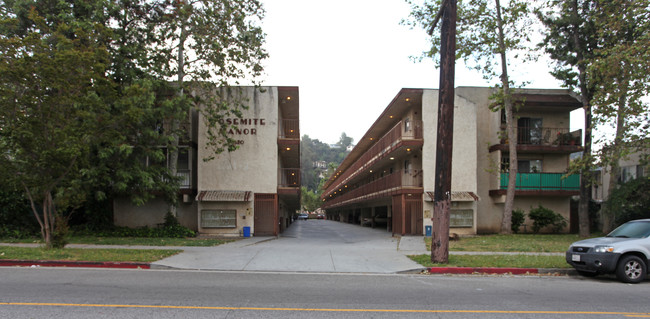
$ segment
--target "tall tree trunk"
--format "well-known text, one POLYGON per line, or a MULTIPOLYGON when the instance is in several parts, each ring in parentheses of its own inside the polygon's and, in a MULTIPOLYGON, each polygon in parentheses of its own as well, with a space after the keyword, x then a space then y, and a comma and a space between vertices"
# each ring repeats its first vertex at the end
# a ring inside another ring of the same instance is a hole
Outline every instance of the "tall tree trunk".
POLYGON ((435 263, 448 263, 449 229, 450 221, 452 164, 453 138, 453 122, 455 91, 454 85, 456 38, 456 27, 457 9, 456 0, 448 0, 441 8, 442 12, 441 43, 441 59, 439 103, 437 132, 438 136, 436 151, 436 160, 434 190, 434 213, 432 233, 431 261, 435 263))
MULTIPOLYGON (((625 119, 625 110, 627 103, 627 93, 629 82, 626 80, 621 80, 619 86, 619 96, 616 124, 616 135, 611 146, 610 171, 610 179, 608 185, 608 201, 611 193, 618 184, 622 176, 621 175, 619 161, 621 157, 619 149, 620 150, 624 135, 627 129, 627 125, 625 119)), ((606 234, 610 232, 614 229, 616 218, 615 213, 616 212, 606 209, 601 209, 602 215, 602 231, 606 234)))
POLYGON ((579 222, 579 236, 584 238, 589 237, 590 233, 589 224, 589 204, 591 200, 591 157, 592 135, 592 117, 591 104, 592 96, 587 83, 587 72, 583 53, 585 49, 579 34, 580 27, 579 23, 580 17, 577 0, 571 2, 573 17, 573 32, 572 36, 575 47, 576 57, 578 61, 579 77, 579 83, 583 107, 585 115, 585 130, 584 145, 582 157, 584 162, 581 169, 580 190, 579 210, 578 214, 579 222))
MULTIPOLYGON (((170 173, 173 177, 177 176, 177 170, 179 151, 179 136, 180 120, 176 115, 171 122, 171 138, 170 147, 168 151, 168 166, 170 173)), ((187 32, 184 25, 182 23, 179 36, 178 53, 178 68, 177 72, 178 96, 183 103, 184 95, 184 76, 185 78, 184 68, 185 64, 184 59, 184 44, 187 38, 187 32)), ((172 216, 177 217, 177 202, 175 200, 168 205, 169 212, 172 216)), ((174 196, 178 196, 175 193, 174 196)))
POLYGON ((506 200, 505 200, 500 233, 504 234, 508 234, 512 233, 511 224, 511 220, 516 189, 516 181, 518 169, 517 150, 517 135, 513 111, 513 105, 509 83, 507 59, 503 28, 503 22, 501 14, 500 0, 495 0, 496 5, 499 52, 501 60, 501 65, 502 73, 500 78, 503 90, 503 96, 504 110, 506 114, 506 127, 509 146, 509 163, 508 186, 506 192, 506 200))

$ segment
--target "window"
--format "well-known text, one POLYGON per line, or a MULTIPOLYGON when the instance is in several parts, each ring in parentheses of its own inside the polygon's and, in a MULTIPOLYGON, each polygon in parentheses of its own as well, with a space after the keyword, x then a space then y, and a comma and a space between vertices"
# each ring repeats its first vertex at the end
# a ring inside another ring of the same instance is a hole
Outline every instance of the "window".
POLYGON ((236 210, 201 210, 201 227, 206 228, 237 228, 236 217, 236 210))
POLYGON ((410 173, 411 169, 411 164, 410 160, 405 160, 404 163, 404 173, 406 174, 410 173))
POLYGON ((518 173, 541 173, 542 171, 542 160, 518 160, 518 173))
POLYGON ((188 170, 190 169, 189 150, 188 148, 179 148, 178 151, 177 169, 180 170, 188 170))
POLYGON ((637 169, 636 165, 631 165, 633 166, 622 166, 621 169, 621 173, 620 177, 619 182, 627 182, 633 179, 637 179, 637 169))
POLYGON ((473 209, 450 209, 450 227, 473 227, 473 209))
POLYGON ((519 118, 517 123, 518 125, 518 143, 523 144, 532 144, 537 145, 541 144, 542 140, 542 118, 519 118))
POLYGON ((408 132, 411 131, 411 125, 410 118, 406 118, 404 121, 404 132, 408 132))

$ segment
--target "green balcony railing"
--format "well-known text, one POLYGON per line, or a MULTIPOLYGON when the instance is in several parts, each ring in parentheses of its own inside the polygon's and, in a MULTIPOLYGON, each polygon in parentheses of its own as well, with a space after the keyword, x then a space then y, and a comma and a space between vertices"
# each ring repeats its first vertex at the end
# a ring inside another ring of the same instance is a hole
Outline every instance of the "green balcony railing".
MULTIPOLYGON (((580 176, 576 174, 565 176, 565 173, 517 173, 516 190, 570 190, 572 191, 579 190, 580 180, 580 176)), ((509 173, 501 173, 500 184, 500 189, 507 189, 509 173)))

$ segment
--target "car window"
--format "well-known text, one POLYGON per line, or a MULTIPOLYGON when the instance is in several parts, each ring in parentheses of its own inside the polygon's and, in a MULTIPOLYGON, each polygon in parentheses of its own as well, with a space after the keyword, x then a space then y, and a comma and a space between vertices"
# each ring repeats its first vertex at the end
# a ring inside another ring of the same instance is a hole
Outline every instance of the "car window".
POLYGON ((635 238, 644 238, 650 235, 650 221, 635 221, 623 224, 607 235, 607 237, 635 238))

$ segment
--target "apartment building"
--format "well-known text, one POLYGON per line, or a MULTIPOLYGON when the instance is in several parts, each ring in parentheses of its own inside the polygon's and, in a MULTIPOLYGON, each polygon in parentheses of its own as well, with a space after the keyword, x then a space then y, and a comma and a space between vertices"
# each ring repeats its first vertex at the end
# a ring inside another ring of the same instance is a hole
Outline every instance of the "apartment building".
MULTIPOLYGON (((421 235, 426 233, 432 223, 438 108, 438 89, 402 89, 343 161, 334 175, 326 182, 322 200, 329 219, 386 228, 393 233, 403 235, 421 235)), ((508 142, 505 136, 505 118, 501 112, 491 112, 493 90, 489 88, 471 87, 458 87, 455 93, 452 172, 451 212, 450 221, 452 232, 460 234, 492 233, 499 232, 507 185, 508 142)), ((582 106, 567 90, 526 89, 518 91, 515 97, 518 104, 518 168, 515 207, 526 211, 539 205, 552 209, 570 219, 570 197, 579 194, 579 176, 566 176, 570 154, 581 151, 581 131, 570 132, 570 112, 582 106)))
MULTIPOLYGON (((246 100, 247 108, 242 111, 242 116, 223 119, 237 128, 227 130, 229 137, 235 140, 239 147, 236 151, 213 155, 208 146, 208 126, 201 112, 195 111, 184 125, 187 135, 182 137, 178 165, 178 174, 183 180, 179 194, 180 202, 176 216, 182 224, 202 234, 226 236, 278 235, 291 223, 291 217, 300 207, 300 141, 299 118, 299 91, 297 87, 237 87, 226 93, 246 100), (214 155, 214 159, 204 160, 214 155)), ((162 198, 155 198, 143 206, 134 206, 126 199, 115 199, 114 204, 114 221, 116 225, 133 227, 154 226, 163 222, 168 207, 162 198)))

